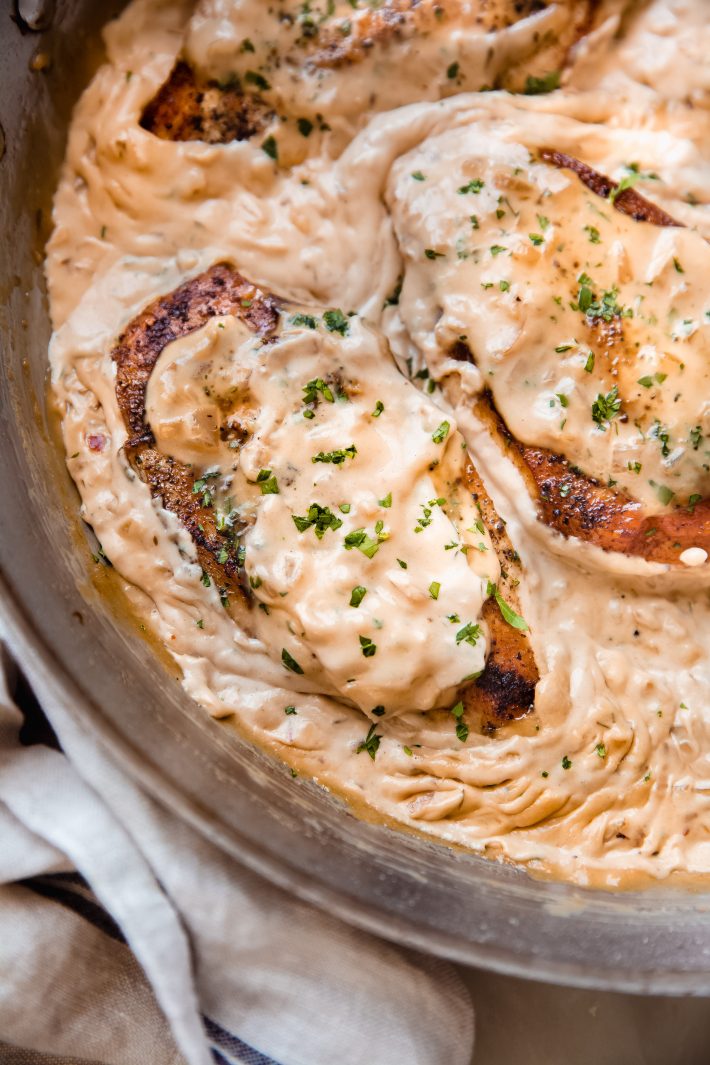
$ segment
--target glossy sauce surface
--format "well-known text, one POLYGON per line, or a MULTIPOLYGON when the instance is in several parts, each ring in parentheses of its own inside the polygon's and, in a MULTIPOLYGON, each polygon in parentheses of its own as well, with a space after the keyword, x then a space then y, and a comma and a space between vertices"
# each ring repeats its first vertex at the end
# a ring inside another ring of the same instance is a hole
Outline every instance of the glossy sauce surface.
MULTIPOLYGON (((290 166, 287 146, 273 158, 258 139, 221 145, 162 141, 140 127, 140 115, 184 50, 216 78, 244 59, 235 42, 265 34, 262 4, 201 4, 192 24, 190 4, 137 0, 107 31, 108 59, 76 108, 46 265, 55 329, 50 358, 70 466, 90 521, 135 605, 174 655, 192 697, 324 785, 389 818, 544 873, 609 886, 710 871, 707 819, 710 788, 710 615, 707 560, 691 552, 670 569, 553 538, 536 519, 534 502, 473 408, 486 387, 519 437, 555 448, 599 479, 613 478, 656 513, 707 491, 707 323, 704 296, 710 214, 709 93, 696 69, 684 94, 669 60, 657 93, 646 85, 649 33, 663 36, 664 54, 706 32, 697 3, 657 2, 627 20, 622 41, 610 44, 615 15, 582 50, 563 91, 544 96, 435 90, 423 104, 417 80, 392 78, 396 44, 384 69, 371 69, 367 114, 347 114, 357 68, 327 75, 334 94, 316 96, 326 126, 290 166), (164 349, 147 390, 147 418, 162 450, 192 464, 226 509, 232 495, 249 527, 245 567, 254 597, 269 610, 225 611, 215 587, 204 584, 192 543, 175 517, 158 505, 124 459, 126 431, 117 406, 112 349, 121 330, 151 301, 221 260, 318 319, 316 329, 288 322, 271 352, 259 354, 234 318, 219 319, 164 349), (464 440, 525 567, 519 591, 541 677, 533 715, 489 733, 459 735, 449 706, 463 677, 480 671, 487 644, 480 611, 499 564, 458 486, 464 440), (686 227, 662 229, 629 219, 535 154, 547 146, 570 152, 616 180, 637 174, 637 187, 686 227), (600 342, 598 321, 579 308, 583 285, 601 308, 608 292, 623 310, 624 348, 600 342), (331 402, 319 390, 314 419, 303 419, 304 386, 338 370, 349 397, 331 402), (248 423, 248 440, 236 457, 218 436, 225 399, 248 423), (617 387, 627 419, 591 415, 594 402, 617 387), (315 503, 329 511, 322 537, 293 523, 315 503), (372 558, 343 540, 361 528, 375 543, 384 531, 372 558), (458 640, 450 614, 482 630, 476 641, 458 640), (323 310, 338 310, 348 324, 343 334, 323 326, 323 310), (451 359, 451 345, 464 336, 477 361, 451 359), (367 589, 358 607, 349 605, 354 587, 367 589), (425 503, 432 523, 415 533, 425 503), (304 674, 284 665, 284 647, 304 674), (343 451, 342 462, 312 460, 343 451), (280 491, 262 491, 273 476, 280 491)), ((446 47, 479 48, 478 36, 447 27, 446 47)), ((497 38, 503 70, 513 49, 508 30, 497 38)), ((529 44, 532 22, 512 27, 529 44)), ((286 121, 269 135, 295 137, 286 121)))

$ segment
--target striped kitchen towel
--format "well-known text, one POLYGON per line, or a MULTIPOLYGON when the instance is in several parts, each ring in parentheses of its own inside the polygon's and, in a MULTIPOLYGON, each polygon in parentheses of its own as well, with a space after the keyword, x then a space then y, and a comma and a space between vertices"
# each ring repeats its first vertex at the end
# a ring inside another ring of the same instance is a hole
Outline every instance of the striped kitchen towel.
POLYGON ((41 677, 35 683, 50 725, 42 742, 24 743, 23 718, 14 697, 18 677, 0 632, 0 1061, 6 1065, 209 1065, 468 1065, 472 1056, 473 1014, 467 990, 449 964, 397 948, 346 925, 289 896, 238 865, 181 820, 143 793, 42 689, 41 677))

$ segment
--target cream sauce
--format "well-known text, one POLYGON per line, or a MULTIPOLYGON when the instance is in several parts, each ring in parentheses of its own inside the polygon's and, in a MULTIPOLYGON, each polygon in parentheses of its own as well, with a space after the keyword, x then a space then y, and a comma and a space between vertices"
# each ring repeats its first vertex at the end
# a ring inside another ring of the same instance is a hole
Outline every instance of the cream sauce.
MULTIPOLYGON (((710 784, 710 608, 706 586, 707 562, 696 553, 682 560, 693 583, 681 586, 658 566, 641 574, 624 559, 574 547, 562 554, 542 536, 524 486, 470 410, 482 373, 474 366, 451 373, 441 355, 455 310, 505 381, 499 394, 511 421, 568 449, 584 448, 590 468, 622 470, 629 448, 666 479, 678 471, 677 493, 690 492, 702 476, 692 444, 669 471, 657 444, 599 429, 586 415, 592 396, 578 349, 553 351, 586 328, 571 308, 549 330, 536 302, 559 277, 549 242, 563 238, 586 256, 605 248, 590 275, 599 291, 617 282, 625 305, 635 301, 651 269, 658 319, 676 305, 699 326, 683 338, 649 325, 643 371, 669 375, 636 395, 630 369, 619 394, 674 423, 674 445, 706 411, 700 297, 693 272, 702 268, 710 228, 707 114, 682 102, 686 94, 663 80, 670 101, 625 76, 623 91, 611 82, 621 53, 632 75, 646 62, 648 25, 682 7, 660 0, 628 19, 620 41, 609 44, 614 19, 583 47, 568 79, 582 88, 537 98, 471 93, 388 112, 393 72, 371 70, 372 99, 359 134, 341 151, 342 133, 324 131, 317 150, 293 169, 278 165, 254 142, 214 145, 160 142, 138 126, 142 108, 160 86, 184 47, 209 49, 208 14, 222 12, 225 70, 232 65, 236 13, 259 19, 253 4, 204 4, 191 24, 189 5, 168 0, 136 0, 106 32, 108 59, 76 108, 46 264, 55 326, 50 358, 71 472, 83 497, 82 509, 138 608, 176 658, 191 696, 305 773, 385 817, 548 874, 608 886, 710 871, 707 824, 710 784), (233 494, 249 512, 247 570, 265 607, 255 632, 204 583, 191 539, 126 465, 110 350, 120 330, 149 302, 224 257, 267 288, 300 304, 355 311, 347 338, 288 326, 263 364, 233 319, 217 321, 164 350, 148 390, 148 417, 162 447, 207 472, 217 467, 220 498, 233 494), (432 526, 413 533, 424 500, 450 496, 461 432, 526 567, 520 593, 541 676, 533 719, 459 741, 451 714, 413 708, 444 704, 465 672, 478 670, 486 643, 456 645, 446 613, 478 618, 493 552, 445 552, 447 539, 467 538, 471 523, 456 508, 432 507, 432 526), (591 222, 569 174, 531 171, 527 152, 540 128, 557 148, 577 146, 585 162, 615 177, 630 163, 659 176, 639 187, 692 230, 648 234, 617 217, 591 222), (458 238, 459 203, 491 192, 458 195, 462 177, 498 181, 519 152, 523 192, 534 189, 507 236, 494 240, 497 200, 482 211, 475 239, 515 247, 515 254, 452 261, 418 257, 422 247, 442 251, 458 238), (303 386, 340 361, 363 389, 356 402, 318 402, 315 418, 302 424, 303 386), (220 406, 194 393, 201 373, 222 400, 227 393, 249 417, 250 437, 236 459, 214 438, 220 406), (442 383, 429 398, 398 376, 373 327, 385 330, 401 368, 423 369, 425 358, 442 383), (321 539, 292 521, 312 504, 355 504, 321 539), (343 543, 345 534, 381 521, 390 535, 372 559, 343 543), (691 384, 676 409, 666 404, 679 351, 691 384), (530 212, 550 217, 541 244, 525 243, 531 222, 530 212), (587 246, 571 220, 597 226, 603 243, 587 246), (312 458, 353 444, 358 452, 337 465, 312 458), (508 306, 514 286, 530 294, 524 318, 508 306), (526 393, 511 364, 520 358, 537 383, 526 393), (372 722, 380 743, 374 759, 359 749, 372 722), (569 431, 548 399, 568 394, 569 431), (560 211, 539 210, 535 199, 551 186, 560 211), (262 468, 277 478, 279 494, 256 489, 262 468), (305 667, 302 676, 283 667, 283 646, 305 667), (477 146, 480 136, 505 158, 493 164, 477 146), (401 305, 384 307, 406 271, 401 305), (360 654, 360 634, 378 644, 375 656, 360 654), (348 604, 355 585, 369 589, 358 608, 348 604), (441 445, 431 438, 444 420, 451 428, 441 445), (443 467, 427 468, 437 448, 447 455, 443 467), (380 703, 388 713, 380 720, 362 715, 380 703), (511 329, 523 339, 509 353, 511 329), (434 320, 438 302, 449 319, 434 320), (378 398, 386 411, 371 419, 378 398)), ((704 7, 698 0, 664 34, 684 48, 704 7)), ((700 73, 687 70, 695 100, 700 73)), ((350 71, 344 97, 358 77, 350 71)))

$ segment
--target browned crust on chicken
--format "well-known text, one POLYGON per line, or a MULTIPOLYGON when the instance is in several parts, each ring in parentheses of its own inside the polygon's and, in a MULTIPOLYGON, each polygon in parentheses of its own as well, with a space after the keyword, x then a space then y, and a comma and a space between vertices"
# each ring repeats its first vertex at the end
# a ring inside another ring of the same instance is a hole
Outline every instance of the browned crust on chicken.
MULTIPOLYGON (((497 438, 523 475, 531 493, 537 499, 540 521, 566 537, 574 537, 608 551, 615 551, 661 563, 676 563, 680 554, 689 547, 700 547, 710 552, 710 499, 662 514, 648 514, 638 501, 584 473, 563 456, 547 449, 523 444, 514 437, 496 410, 491 395, 477 403, 476 413, 497 438)), ((607 199, 619 184, 575 158, 552 149, 544 149, 539 156, 551 165, 571 170, 594 194, 607 199)), ((662 226, 680 226, 678 222, 657 206, 629 188, 618 193, 613 202, 615 208, 636 220, 662 226)), ((606 349, 623 342, 622 320, 617 317, 610 322, 595 323, 596 339, 606 349)), ((463 361, 473 359, 468 345, 459 340, 448 354, 463 361)))
POLYGON ((566 537, 573 537, 608 551, 615 551, 661 563, 677 563, 680 553, 691 547, 700 547, 710 552, 710 500, 706 499, 692 506, 679 507, 667 513, 648 515, 639 502, 583 473, 564 457, 546 449, 522 444, 510 432, 494 408, 492 398, 488 396, 477 404, 476 413, 491 430, 524 477, 533 496, 537 499, 539 516, 543 523, 566 537))
POLYGON ((211 143, 226 143, 236 140, 247 140, 264 129, 273 116, 272 110, 258 95, 243 91, 236 80, 224 85, 212 80, 200 79, 187 63, 178 60, 167 80, 144 109, 140 121, 142 127, 162 139, 173 141, 195 140, 211 143))
MULTIPOLYGON (((321 24, 313 20, 288 54, 276 57, 276 62, 310 70, 336 70, 363 62, 376 51, 383 51, 396 42, 431 33, 440 23, 457 22, 460 26, 482 34, 496 33, 550 6, 553 0, 480 0, 473 6, 460 0, 386 0, 374 9, 360 9, 347 18, 330 18, 321 24)), ((172 141, 196 140, 224 144, 236 140, 247 140, 263 130, 275 116, 273 110, 257 91, 265 86, 257 80, 253 91, 235 76, 225 83, 201 77, 185 60, 179 59, 169 77, 143 111, 140 126, 160 137, 172 141)), ((554 40, 532 36, 528 52, 522 52, 509 70, 486 88, 505 88, 513 92, 542 91, 527 86, 541 74, 544 79, 563 68, 573 45, 593 28, 599 0, 567 0, 569 18, 554 40), (531 62, 534 69, 532 78, 520 70, 520 64, 531 62)), ((446 93, 459 91, 459 77, 452 75, 446 93)), ((394 77, 396 73, 396 57, 392 57, 394 77)))
POLYGON ((175 513, 194 541, 199 561, 205 574, 204 580, 214 581, 226 606, 229 594, 241 595, 238 548, 229 530, 218 531, 214 509, 209 504, 209 492, 195 491, 196 474, 192 468, 160 452, 145 418, 146 387, 156 361, 167 344, 203 326, 211 317, 230 314, 241 318, 259 335, 268 338, 278 323, 278 303, 244 278, 226 263, 220 263, 182 285, 168 295, 157 299, 132 321, 118 339, 112 355, 116 363, 116 392, 119 408, 130 437, 123 450, 129 463, 167 510, 175 513))
MULTIPOLYGON (((463 700, 468 722, 479 731, 487 732, 499 727, 509 721, 523 716, 533 709, 536 685, 539 675, 528 634, 509 625, 504 619, 494 598, 489 598, 484 605, 482 615, 489 634, 489 648, 484 672, 464 693, 463 700)), ((471 493, 490 536, 501 565, 499 591, 515 611, 520 613, 520 604, 517 590, 522 572, 521 562, 508 537, 505 526, 472 463, 467 463, 465 486, 471 493)))
MULTIPOLYGON (((392 42, 411 36, 425 34, 443 20, 462 19, 461 0, 387 0, 374 10, 364 10, 351 22, 351 32, 345 35, 338 25, 325 27, 319 34, 315 53, 309 57, 309 62, 320 68, 336 68, 357 63, 367 58, 375 47, 383 47, 392 42)), ((467 25, 479 32, 490 33, 499 31, 548 6, 550 0, 480 0, 475 15, 463 14, 467 25)), ((585 9, 590 6, 588 2, 581 4, 585 9)))
MULTIPOLYGON (((540 153, 540 157, 543 161, 555 166, 573 171, 590 190, 600 197, 606 199, 619 188, 619 184, 574 157, 552 149, 543 149, 540 153)), ((659 226, 679 227, 683 225, 675 220, 658 206, 645 198, 632 188, 625 188, 616 194, 613 200, 613 207, 637 221, 644 221, 659 226)))
MULTIPOLYGON (((203 326, 213 316, 230 314, 238 316, 265 340, 274 334, 279 318, 279 301, 250 283, 228 264, 220 263, 147 306, 120 335, 112 353, 116 366, 116 390, 118 405, 129 435, 124 451, 128 462, 165 508, 177 516, 194 541, 205 581, 214 582, 226 606, 230 596, 249 596, 241 581, 242 568, 235 536, 217 528, 215 513, 202 489, 194 490, 200 476, 192 468, 160 452, 146 418, 146 388, 153 369, 165 345, 203 326)), ((463 695, 473 726, 491 729, 528 712, 532 706, 538 675, 527 636, 505 623, 495 601, 486 602, 483 610, 490 636, 490 649, 484 673, 463 695)), ((501 587, 509 601, 517 607, 516 577, 520 564, 491 501, 471 464, 466 471, 465 488, 472 492, 503 564, 501 587)))

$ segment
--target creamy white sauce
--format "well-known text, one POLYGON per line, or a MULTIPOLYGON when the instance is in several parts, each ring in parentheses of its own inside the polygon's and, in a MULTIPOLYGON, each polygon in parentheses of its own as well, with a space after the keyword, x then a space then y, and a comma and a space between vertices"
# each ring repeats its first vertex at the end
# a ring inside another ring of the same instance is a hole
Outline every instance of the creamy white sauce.
MULTIPOLYGON (((332 98, 334 128, 297 167, 277 166, 256 142, 217 146, 160 141, 138 126, 141 109, 163 82, 183 48, 208 49, 218 15, 220 48, 203 59, 209 72, 232 67, 243 16, 259 31, 259 4, 205 3, 184 37, 191 7, 168 0, 136 0, 107 31, 108 59, 76 108, 46 264, 55 326, 50 357, 70 468, 82 494, 82 509, 137 605, 174 656, 194 698, 305 773, 385 816, 449 840, 566 878, 608 885, 710 870, 707 824, 710 777, 710 609, 706 587, 707 561, 691 548, 682 560, 685 584, 570 543, 561 554, 542 533, 524 486, 470 410, 482 373, 472 366, 449 373, 439 351, 457 314, 504 377, 499 394, 508 418, 536 439, 585 450, 590 469, 618 469, 632 452, 659 475, 660 448, 584 420, 592 397, 577 348, 550 356, 561 341, 579 339, 572 310, 549 328, 537 308, 556 271, 548 242, 570 232, 570 217, 586 210, 568 174, 555 175, 564 211, 540 245, 524 244, 536 202, 516 205, 521 224, 496 244, 516 243, 515 255, 468 260, 420 259, 421 247, 440 251, 458 236, 460 175, 498 181, 514 154, 539 195, 554 176, 528 174, 527 149, 542 137, 616 178, 628 163, 659 176, 639 188, 691 229, 640 235, 621 219, 596 224, 606 251, 594 284, 618 283, 625 302, 636 299, 650 269, 661 315, 677 306, 699 326, 686 336, 644 339, 644 371, 663 373, 682 350, 690 386, 676 408, 667 405, 668 378, 641 394, 682 437, 696 417, 707 417, 701 297, 686 264, 700 271, 707 255, 701 236, 710 235, 708 129, 701 74, 685 62, 658 83, 668 99, 633 81, 647 62, 647 34, 666 19, 665 41, 686 49, 703 23, 704 5, 659 1, 627 20, 624 38, 612 45, 601 30, 570 76, 583 90, 530 98, 471 92, 337 125, 358 77, 354 67, 332 98), (148 391, 148 417, 162 448, 205 470, 218 466, 221 489, 249 511, 247 570, 270 613, 225 611, 214 587, 205 588, 191 539, 126 465, 121 449, 127 437, 116 402, 111 348, 122 328, 148 303, 224 257, 252 280, 297 303, 357 312, 343 341, 321 329, 289 330, 263 361, 232 318, 216 322, 164 350, 148 391), (541 676, 532 719, 460 742, 450 713, 422 713, 420 707, 445 705, 460 678, 480 668, 486 642, 456 644, 449 612, 475 623, 495 563, 492 551, 445 552, 447 539, 468 538, 471 524, 456 507, 432 506, 432 525, 414 534, 422 502, 444 496, 456 477, 458 433, 462 433, 525 565, 521 597, 541 676), (236 459, 215 441, 216 407, 193 393, 201 372, 219 392, 248 377, 253 396, 250 438, 236 459), (316 419, 302 424, 302 386, 344 357, 363 390, 357 401, 318 404, 316 419), (429 398, 399 378, 373 327, 385 329, 401 368, 427 359, 445 387, 429 398), (298 532, 291 514, 304 515, 312 503, 354 505, 336 530, 298 532), (381 521, 389 535, 372 559, 343 545, 345 534, 381 521), (499 285, 506 279, 531 295, 523 320, 499 285), (313 455, 356 444, 357 454, 340 464, 312 463, 313 455), (375 760, 357 750, 373 720, 381 738, 375 760), (263 468, 276 476, 280 493, 263 495, 254 483, 263 468), (524 394, 512 357, 524 359, 537 384, 524 394), (548 399, 569 394, 569 431, 548 399), (528 328, 535 342, 509 354, 510 337, 528 328), (403 272, 407 275, 400 306, 383 308, 403 272), (302 676, 285 669, 280 653, 284 645, 305 670, 302 676), (357 585, 368 589, 359 607, 350 607, 348 593, 357 585), (443 420, 451 425, 443 448, 431 436, 443 420), (361 655, 360 634, 378 645, 371 657, 361 655), (447 454, 443 467, 427 468, 437 447, 447 454), (615 74, 622 54, 626 71, 622 92, 615 74), (382 720, 362 715, 377 705, 387 708, 382 720), (507 157, 497 165, 486 160, 495 149, 507 157), (365 128, 343 149, 356 124, 365 128), (373 421, 374 399, 386 410, 373 421), (676 256, 686 273, 668 267, 676 256), (685 68, 688 92, 677 85, 685 68)), ((397 81, 388 71, 369 70, 370 113, 413 98, 388 96, 397 81)), ((702 474, 691 448, 663 478, 677 475, 677 492, 690 492, 702 474)), ((479 237, 498 222, 492 202, 481 215, 479 237)))
POLYGON ((220 514, 244 525, 245 571, 260 608, 252 620, 264 645, 278 656, 283 649, 292 673, 350 701, 375 718, 450 704, 463 679, 484 670, 486 641, 484 630, 468 640, 459 636, 466 624, 478 626, 489 580, 497 581, 498 569, 487 533, 475 528, 478 515, 469 494, 458 484, 465 446, 452 421, 397 371, 383 343, 353 318, 341 326, 346 335, 288 323, 278 342, 262 344, 234 318, 215 318, 201 329, 166 346, 153 372, 147 393, 147 416, 160 450, 194 466, 197 487, 208 489, 220 514), (249 432, 248 441, 235 451, 220 440, 220 424, 236 408, 249 432), (304 405, 312 381, 314 399, 304 405))

